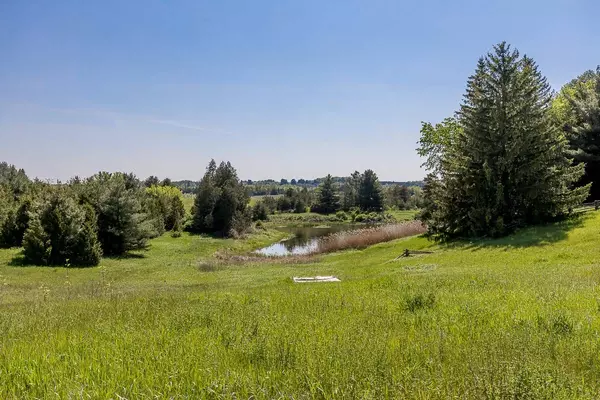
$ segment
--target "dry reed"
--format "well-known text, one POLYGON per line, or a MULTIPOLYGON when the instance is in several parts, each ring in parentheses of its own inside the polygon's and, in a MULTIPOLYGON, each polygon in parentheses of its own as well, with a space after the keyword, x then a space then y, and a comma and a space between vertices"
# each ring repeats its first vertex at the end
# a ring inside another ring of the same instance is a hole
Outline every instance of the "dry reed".
POLYGON ((358 249, 367 247, 375 244, 424 233, 426 230, 425 226, 419 221, 412 221, 404 223, 386 225, 370 228, 336 233, 323 238, 318 244, 317 248, 313 254, 326 253, 348 249, 358 249))

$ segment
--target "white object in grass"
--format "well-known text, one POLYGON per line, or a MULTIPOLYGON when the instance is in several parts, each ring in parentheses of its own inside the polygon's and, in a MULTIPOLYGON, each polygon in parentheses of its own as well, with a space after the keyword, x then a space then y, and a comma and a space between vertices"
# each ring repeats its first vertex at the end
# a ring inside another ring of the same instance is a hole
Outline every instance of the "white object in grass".
POLYGON ((299 283, 323 282, 341 282, 339 281, 341 280, 334 276, 317 276, 313 277, 293 277, 294 282, 299 283))

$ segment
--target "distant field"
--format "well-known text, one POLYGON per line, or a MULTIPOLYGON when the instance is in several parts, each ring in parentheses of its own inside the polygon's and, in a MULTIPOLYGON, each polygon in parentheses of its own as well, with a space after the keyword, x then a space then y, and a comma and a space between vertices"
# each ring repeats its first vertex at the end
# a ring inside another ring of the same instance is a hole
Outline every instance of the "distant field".
POLYGON ((12 266, 11 261, 19 249, 0 250, 0 398, 261 398, 323 398, 374 399, 397 398, 595 399, 600 389, 600 265, 598 260, 600 213, 589 212, 577 220, 525 230, 506 239, 438 246, 420 237, 397 240, 365 249, 331 254, 303 264, 276 262, 245 263, 219 262, 214 253, 240 254, 281 239, 282 233, 262 230, 244 240, 222 240, 184 234, 180 239, 164 236, 152 241, 150 250, 119 259, 103 259, 100 267, 77 269, 12 266), (341 283, 293 284, 292 276, 336 275, 341 283), (404 249, 428 249, 434 253, 397 259, 404 249))
POLYGON ((183 201, 185 208, 188 213, 191 213, 191 210, 194 203, 194 200, 195 196, 190 194, 184 194, 183 197, 183 201))
POLYGON ((418 212, 418 210, 386 210, 386 214, 390 214, 398 221, 405 221, 414 220, 415 217, 418 212))
POLYGON ((250 201, 250 205, 252 206, 262 199, 262 198, 266 197, 270 197, 277 198, 281 197, 282 195, 262 195, 258 196, 251 196, 250 201))

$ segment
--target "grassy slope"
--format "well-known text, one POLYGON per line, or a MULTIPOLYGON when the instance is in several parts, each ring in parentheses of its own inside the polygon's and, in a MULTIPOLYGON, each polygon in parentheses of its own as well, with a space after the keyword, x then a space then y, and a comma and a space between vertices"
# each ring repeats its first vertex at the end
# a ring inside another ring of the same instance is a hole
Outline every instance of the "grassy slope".
POLYGON ((179 239, 157 238, 143 258, 104 260, 100 268, 76 269, 7 266, 16 250, 0 250, 0 398, 91 396, 95 398, 191 397, 322 398, 552 398, 595 397, 600 387, 599 237, 600 214, 590 214, 580 221, 527 230, 507 239, 439 248, 421 238, 410 238, 358 251, 329 255, 317 263, 301 265, 230 265, 206 273, 197 267, 198 261, 225 245, 241 252, 276 238, 272 233, 237 242, 185 236, 179 239), (337 284, 292 284, 290 276, 334 273, 343 280, 337 284), (430 248, 436 253, 389 262, 405 248, 430 248))

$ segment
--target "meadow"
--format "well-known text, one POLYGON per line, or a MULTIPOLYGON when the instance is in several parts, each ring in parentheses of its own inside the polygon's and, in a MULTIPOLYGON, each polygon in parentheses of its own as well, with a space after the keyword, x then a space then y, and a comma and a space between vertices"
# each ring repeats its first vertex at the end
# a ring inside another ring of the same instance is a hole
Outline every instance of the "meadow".
POLYGON ((215 258, 215 253, 243 254, 282 238, 282 232, 261 229, 241 241, 183 234, 179 239, 168 235, 152 240, 149 250, 130 253, 127 257, 102 259, 100 266, 86 269, 20 266, 18 249, 0 250, 0 398, 109 398, 113 399, 166 398, 311 398, 510 399, 523 398, 596 398, 600 385, 600 265, 598 261, 600 214, 591 211, 566 222, 526 229, 506 238, 439 246, 422 237, 405 238, 363 249, 332 253, 297 264, 266 260, 242 263, 215 258), (336 275, 341 283, 293 284, 292 276, 336 275), (405 248, 434 253, 397 258, 405 248))

